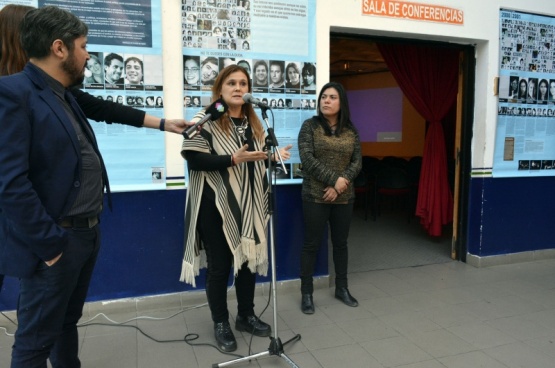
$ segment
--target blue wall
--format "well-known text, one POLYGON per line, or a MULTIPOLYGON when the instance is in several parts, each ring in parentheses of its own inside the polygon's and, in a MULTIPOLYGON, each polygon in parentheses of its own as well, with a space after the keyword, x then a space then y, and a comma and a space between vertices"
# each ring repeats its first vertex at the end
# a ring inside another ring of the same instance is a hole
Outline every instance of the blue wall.
MULTIPOLYGON (((105 210, 101 218, 102 240, 102 247, 89 292, 89 301, 105 300, 185 291, 194 289, 189 285, 179 282, 183 244, 183 217, 186 192, 182 190, 166 190, 160 191, 113 193, 114 211, 105 210)), ((297 279, 299 275, 303 230, 300 185, 280 185, 275 188, 276 207, 274 215, 274 224, 276 243, 276 278, 280 280, 297 279)), ((0 295, 0 310, 15 310, 18 289, 17 280, 8 278, 0 295)), ((327 251, 321 251, 316 270, 317 275, 328 274, 327 261, 327 251)), ((197 280, 197 288, 204 289, 204 270, 197 280)), ((271 274, 264 278, 259 276, 259 281, 270 281, 271 274)))
POLYGON ((476 178, 471 180, 469 200, 468 232, 467 245, 468 253, 481 257, 536 250, 555 248, 555 194, 555 177, 535 177, 531 178, 476 178))
MULTIPOLYGON (((89 301, 141 296, 192 290, 190 286, 178 281, 181 265, 185 190, 166 190, 162 191, 114 193, 114 212, 104 211, 102 218, 103 244, 89 293, 89 301)), ((469 253, 480 257, 555 248, 555 196, 551 192, 555 191, 555 177, 536 177, 532 178, 471 178, 468 205, 467 249, 469 253)), ((277 280, 298 279, 303 232, 300 185, 283 185, 276 188, 276 210, 274 216, 275 223, 277 280)), ((15 308, 18 289, 16 280, 8 278, 0 294, 0 310, 10 310, 15 308)), ((317 275, 327 275, 327 250, 320 253, 316 271, 317 275)), ((204 271, 197 281, 198 288, 204 289, 204 271)), ((269 281, 270 276, 265 278, 259 277, 259 281, 269 281)))

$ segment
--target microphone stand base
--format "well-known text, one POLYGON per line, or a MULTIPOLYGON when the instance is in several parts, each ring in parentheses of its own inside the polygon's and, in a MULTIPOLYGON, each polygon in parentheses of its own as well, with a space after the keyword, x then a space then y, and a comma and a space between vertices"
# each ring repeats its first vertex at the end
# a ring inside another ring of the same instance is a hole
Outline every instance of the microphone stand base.
POLYGON ((282 343, 279 337, 275 338, 270 336, 271 341, 268 350, 263 352, 240 358, 217 364, 213 364, 211 368, 226 367, 235 364, 248 361, 259 358, 272 355, 277 356, 283 359, 288 363, 290 367, 299 368, 284 352, 283 347, 290 342, 297 341, 301 339, 301 335, 297 334, 292 338, 282 344, 282 343))

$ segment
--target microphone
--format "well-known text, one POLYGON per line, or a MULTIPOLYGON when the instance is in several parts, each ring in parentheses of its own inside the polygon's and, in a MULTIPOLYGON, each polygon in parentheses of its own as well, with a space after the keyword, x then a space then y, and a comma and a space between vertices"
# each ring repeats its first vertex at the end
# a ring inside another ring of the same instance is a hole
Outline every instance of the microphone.
POLYGON ((228 110, 228 106, 222 99, 218 99, 205 109, 206 112, 204 117, 197 122, 192 126, 182 133, 185 138, 191 139, 197 135, 199 131, 199 127, 200 127, 205 123, 210 120, 215 120, 219 118, 228 110))
POLYGON ((260 99, 254 97, 249 93, 247 93, 242 96, 244 102, 254 104, 252 105, 257 105, 259 108, 264 109, 270 109, 270 108, 266 103, 261 101, 260 99))

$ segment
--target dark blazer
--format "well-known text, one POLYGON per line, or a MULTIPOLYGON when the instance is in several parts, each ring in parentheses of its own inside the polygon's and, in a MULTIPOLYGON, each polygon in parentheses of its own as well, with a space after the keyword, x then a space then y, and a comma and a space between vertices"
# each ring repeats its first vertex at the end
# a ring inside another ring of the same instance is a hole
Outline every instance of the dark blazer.
POLYGON ((52 259, 65 250, 68 235, 65 229, 57 225, 57 221, 65 215, 72 206, 78 193, 81 182, 80 174, 82 165, 79 142, 72 124, 59 100, 52 91, 36 66, 28 63, 22 72, 11 76, 0 78, 0 260, 0 274, 26 278, 32 274, 40 262, 52 259))

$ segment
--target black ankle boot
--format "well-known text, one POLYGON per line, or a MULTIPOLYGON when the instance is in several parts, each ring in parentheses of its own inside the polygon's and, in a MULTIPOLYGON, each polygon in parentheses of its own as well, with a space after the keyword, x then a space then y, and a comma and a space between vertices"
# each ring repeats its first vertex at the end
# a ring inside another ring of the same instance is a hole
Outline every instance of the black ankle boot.
POLYGON ((301 309, 304 314, 314 314, 315 311, 312 294, 302 294, 301 309))
POLYGON ((214 323, 214 329, 215 337, 217 342, 218 348, 225 352, 231 352, 237 350, 237 345, 235 337, 231 329, 229 322, 225 321, 226 322, 214 323))
POLYGON ((252 315, 247 317, 242 317, 238 315, 236 319, 236 322, 235 326, 236 330, 250 333, 256 336, 266 337, 271 335, 271 326, 262 321, 256 316, 252 315))
POLYGON ((358 305, 358 301, 350 294, 348 289, 345 287, 340 287, 335 289, 335 298, 336 298, 340 300, 345 304, 348 306, 353 307, 357 307, 358 305))

